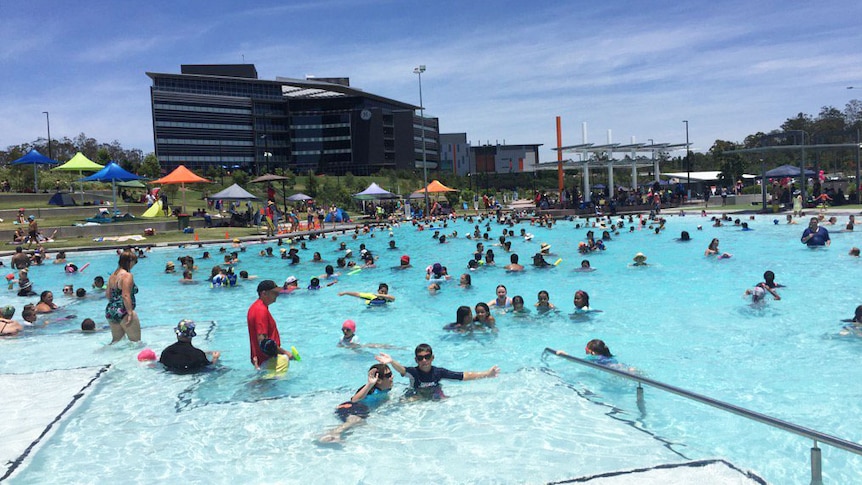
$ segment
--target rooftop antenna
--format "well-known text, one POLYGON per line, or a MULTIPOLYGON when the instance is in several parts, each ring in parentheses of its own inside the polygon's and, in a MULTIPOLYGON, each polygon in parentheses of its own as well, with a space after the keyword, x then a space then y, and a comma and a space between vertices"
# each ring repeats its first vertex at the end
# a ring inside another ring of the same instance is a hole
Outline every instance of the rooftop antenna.
POLYGON ((240 55, 242 56, 242 61, 244 65, 245 63, 245 58, 244 54, 240 55))

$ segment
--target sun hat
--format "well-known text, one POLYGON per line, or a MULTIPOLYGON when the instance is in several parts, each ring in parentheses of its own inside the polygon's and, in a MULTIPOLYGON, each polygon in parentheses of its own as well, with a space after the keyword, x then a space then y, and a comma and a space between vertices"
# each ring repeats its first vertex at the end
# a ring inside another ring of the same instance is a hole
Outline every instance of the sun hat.
POLYGON ((239 238, 235 238, 231 241, 234 243, 240 243, 240 242, 239 238))
POLYGON ((289 284, 298 282, 297 278, 295 276, 291 275, 292 276, 287 277, 285 281, 285 284, 289 284))
POLYGON ((636 262, 642 262, 646 261, 647 257, 641 252, 639 252, 634 256, 633 260, 636 262))
POLYGON ((344 321, 342 325, 342 329, 346 329, 345 328, 349 329, 354 332, 356 331, 356 325, 354 321, 349 319, 344 321))
POLYGON ((287 251, 287 249, 285 248, 280 248, 280 252, 282 253, 286 253, 287 251))
POLYGON ((551 245, 547 243, 542 243, 539 250, 543 252, 549 250, 551 247, 551 245))
POLYGON ((177 337, 181 337, 190 338, 196 336, 195 327, 194 321, 186 319, 182 319, 178 324, 175 330, 177 337))
POLYGON ((408 264, 410 261, 410 257, 407 255, 402 255, 400 259, 402 263, 408 264))
POLYGON ((278 288, 274 281, 270 280, 265 280, 261 282, 260 282, 257 288, 257 292, 260 293, 265 291, 269 291, 278 288))

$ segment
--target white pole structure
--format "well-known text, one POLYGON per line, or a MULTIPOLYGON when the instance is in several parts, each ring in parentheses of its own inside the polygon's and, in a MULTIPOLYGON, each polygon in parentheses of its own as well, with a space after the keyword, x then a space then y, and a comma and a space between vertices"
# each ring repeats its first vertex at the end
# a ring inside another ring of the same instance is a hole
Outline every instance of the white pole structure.
POLYGON ((426 65, 421 65, 413 69, 414 73, 418 75, 419 83, 420 106, 421 128, 423 173, 424 191, 424 196, 425 206, 423 215, 428 218, 429 205, 427 173, 426 143, 425 138, 425 128, 424 105, 422 97, 422 93, 421 74, 426 71, 426 65))
MULTIPOLYGON (((633 147, 631 151, 632 164, 631 181, 631 185, 634 190, 637 186, 637 167, 636 165, 637 149, 633 147)), ((634 145, 636 144, 636 140, 635 136, 631 136, 631 144, 634 145)))
MULTIPOLYGON (((584 152, 584 181, 583 179, 584 189, 583 191, 584 195, 584 202, 587 203, 591 201, 590 182, 589 159, 589 153, 585 147, 584 152)), ((587 143, 587 123, 582 121, 582 143, 586 145, 587 143)))
MULTIPOLYGON (((613 173, 613 149, 609 147, 608 168, 608 193, 610 194, 614 186, 613 173)), ((612 145, 612 130, 608 128, 607 132, 608 140, 608 145, 612 145)))

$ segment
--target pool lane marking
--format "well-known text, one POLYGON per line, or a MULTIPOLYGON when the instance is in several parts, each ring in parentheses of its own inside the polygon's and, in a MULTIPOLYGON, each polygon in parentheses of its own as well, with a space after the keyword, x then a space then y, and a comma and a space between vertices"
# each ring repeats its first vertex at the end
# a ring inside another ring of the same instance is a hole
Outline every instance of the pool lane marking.
MULTIPOLYGON (((60 413, 45 427, 40 435, 33 441, 28 446, 19 457, 9 463, 9 467, 6 471, 4 475, 0 476, 0 483, 8 478, 19 468, 34 449, 51 430, 63 417, 67 413, 76 405, 85 394, 85 391, 111 367, 111 364, 107 364, 100 367, 96 373, 77 393, 73 395, 72 399, 60 413)), ((81 367, 70 369, 53 369, 56 370, 66 370, 85 369, 89 367, 81 367)))

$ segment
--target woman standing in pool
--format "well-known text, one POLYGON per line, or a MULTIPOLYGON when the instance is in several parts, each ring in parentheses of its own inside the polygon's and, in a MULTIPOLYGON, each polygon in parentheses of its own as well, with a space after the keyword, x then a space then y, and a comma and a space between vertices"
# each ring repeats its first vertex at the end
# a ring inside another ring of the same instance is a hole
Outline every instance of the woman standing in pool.
POLYGON ((507 296, 507 288, 503 285, 498 285, 496 288, 496 299, 491 301, 486 304, 490 307, 506 308, 512 305, 512 299, 507 296))
POLYGON ((128 249, 120 253, 117 270, 109 278, 106 293, 108 300, 105 312, 106 318, 109 322, 112 335, 112 344, 127 336, 130 341, 137 342, 141 340, 141 330, 139 318, 135 310, 136 303, 134 295, 139 291, 130 270, 137 264, 137 256, 128 249))

